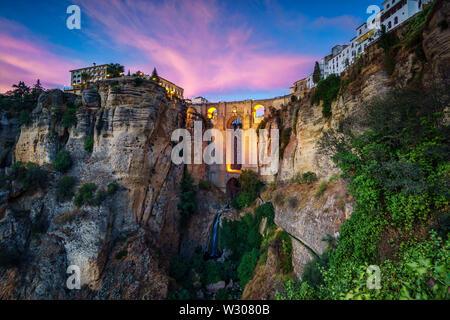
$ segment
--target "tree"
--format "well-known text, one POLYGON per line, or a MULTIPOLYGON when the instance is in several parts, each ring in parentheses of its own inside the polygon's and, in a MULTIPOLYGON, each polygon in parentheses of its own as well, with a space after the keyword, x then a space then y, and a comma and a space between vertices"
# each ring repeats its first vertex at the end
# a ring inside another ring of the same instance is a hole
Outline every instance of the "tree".
POLYGON ((155 81, 158 81, 159 79, 159 77, 156 69, 155 67, 152 73, 151 79, 155 81))
POLYGON ((17 84, 13 84, 13 86, 11 87, 15 88, 13 91, 13 96, 22 100, 24 100, 26 96, 30 94, 30 89, 28 86, 27 87, 23 81, 19 81, 19 83, 17 84))
POLYGON ((45 91, 41 84, 40 79, 37 79, 37 81, 32 90, 31 89, 31 93, 33 100, 37 101, 37 100, 41 93, 45 91))
POLYGON ((320 81, 321 77, 321 73, 319 64, 316 60, 313 76, 313 79, 314 83, 318 83, 320 81))
POLYGON ((123 66, 118 63, 110 63, 107 68, 107 74, 109 78, 114 78, 118 77, 123 76, 124 70, 124 66, 123 66))

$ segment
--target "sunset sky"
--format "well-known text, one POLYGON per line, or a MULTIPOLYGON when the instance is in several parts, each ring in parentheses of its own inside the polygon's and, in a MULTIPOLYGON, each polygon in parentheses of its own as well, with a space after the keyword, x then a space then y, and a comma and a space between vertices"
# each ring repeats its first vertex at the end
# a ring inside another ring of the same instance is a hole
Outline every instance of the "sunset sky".
POLYGON ((156 1, 142 0, 78 0, 4 1, 0 1, 0 93, 9 90, 12 84, 22 80, 31 85, 39 78, 46 88, 69 86, 70 82, 69 70, 90 65, 117 62, 125 66, 125 70, 151 72, 155 66, 161 76, 185 88, 185 97, 203 96, 212 101, 223 101, 266 98, 287 94, 292 83, 311 73, 315 62, 330 52, 332 45, 348 43, 355 34, 355 28, 367 20, 366 8, 372 4, 381 5, 381 1, 355 0, 280 1, 270 0, 221 0, 156 1), (67 7, 72 4, 80 5, 82 18, 81 30, 70 30, 66 28, 67 7))

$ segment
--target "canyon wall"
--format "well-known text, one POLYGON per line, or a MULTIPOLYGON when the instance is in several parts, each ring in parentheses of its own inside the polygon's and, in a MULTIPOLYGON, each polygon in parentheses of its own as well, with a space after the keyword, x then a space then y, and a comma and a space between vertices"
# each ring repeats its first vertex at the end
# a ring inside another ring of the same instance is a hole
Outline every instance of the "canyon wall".
POLYGON ((106 198, 99 206, 85 206, 79 209, 70 201, 58 202, 56 195, 56 184, 62 175, 51 170, 47 192, 25 193, 18 184, 9 194, 4 195, 6 205, 0 218, 0 243, 3 247, 19 252, 26 261, 17 268, 10 268, 0 271, 0 286, 1 298, 68 298, 72 297, 151 299, 166 298, 169 280, 166 269, 170 255, 177 252, 180 240, 179 217, 177 210, 179 183, 183 174, 183 166, 175 166, 171 161, 172 144, 170 140, 172 131, 184 125, 186 106, 168 99, 164 89, 147 80, 138 86, 132 81, 123 80, 118 82, 106 81, 83 92, 81 98, 53 89, 42 94, 32 114, 30 124, 23 126, 14 151, 15 161, 34 162, 50 169, 57 153, 64 148, 70 153, 74 166, 65 174, 76 177, 78 187, 86 183, 95 183, 98 190, 103 189, 110 183, 118 183, 119 189, 115 195, 106 198), (66 268, 71 265, 80 266, 82 291, 71 291, 66 288, 66 268), (80 103, 76 124, 68 129, 63 126, 61 119, 68 107, 80 103), (89 135, 95 139, 92 152, 84 150, 84 142, 89 135), (43 222, 46 232, 37 233, 33 226, 43 222))

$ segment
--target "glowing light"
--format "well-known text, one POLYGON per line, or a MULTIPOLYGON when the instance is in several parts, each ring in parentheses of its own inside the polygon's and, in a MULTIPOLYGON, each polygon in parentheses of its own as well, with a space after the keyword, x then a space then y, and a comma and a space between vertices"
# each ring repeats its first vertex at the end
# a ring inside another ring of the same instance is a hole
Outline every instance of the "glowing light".
POLYGON ((228 169, 226 169, 228 173, 236 173, 241 174, 242 172, 242 170, 235 170, 231 168, 231 164, 227 164, 226 167, 228 169))
POLYGON ((207 115, 209 119, 217 119, 217 115, 218 115, 217 109, 213 107, 212 107, 208 109, 208 111, 207 115))
POLYGON ((260 118, 264 117, 265 107, 262 105, 256 105, 253 110, 254 116, 256 118, 260 118))

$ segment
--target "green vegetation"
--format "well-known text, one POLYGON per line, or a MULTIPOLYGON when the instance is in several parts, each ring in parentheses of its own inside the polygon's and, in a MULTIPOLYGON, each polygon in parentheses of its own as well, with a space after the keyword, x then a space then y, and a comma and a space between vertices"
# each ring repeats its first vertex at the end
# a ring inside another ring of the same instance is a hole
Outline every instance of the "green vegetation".
POLYGON ((114 182, 113 183, 109 183, 107 186, 107 191, 109 195, 113 195, 118 191, 120 186, 119 185, 118 183, 114 182))
POLYGON ((53 167, 58 171, 62 173, 66 173, 72 166, 72 160, 68 151, 64 149, 62 149, 56 156, 54 161, 53 162, 53 167))
POLYGON ((87 136, 84 143, 84 147, 85 151, 87 151, 91 153, 93 152, 94 142, 94 138, 91 134, 90 136, 87 136))
POLYGON ((302 173, 298 172, 293 178, 292 181, 293 183, 304 184, 310 184, 315 182, 318 180, 316 175, 314 172, 310 172, 302 173))
POLYGON ((386 32, 386 26, 382 24, 382 28, 379 32, 379 38, 378 42, 379 46, 383 49, 385 53, 384 60, 384 64, 386 71, 389 75, 392 75, 395 69, 395 63, 394 59, 396 47, 397 42, 398 44, 398 39, 393 32, 386 32))
POLYGON ((353 118, 343 123, 340 131, 325 135, 321 143, 321 149, 332 153, 334 162, 340 167, 356 205, 351 216, 341 228, 337 244, 328 250, 328 257, 310 267, 305 280, 300 284, 285 284, 290 290, 297 291, 278 297, 295 296, 306 299, 449 299, 449 257, 450 241, 444 215, 448 210, 449 198, 448 183, 450 174, 449 157, 449 127, 440 120, 444 109, 450 103, 444 91, 409 88, 396 90, 383 98, 374 100, 366 107, 367 115, 363 122, 370 129, 362 134, 356 134, 351 131, 353 118), (369 289, 365 282, 371 274, 367 268, 372 265, 380 266, 381 274, 381 290, 369 289))
POLYGON ((323 194, 327 188, 328 187, 328 183, 324 181, 324 182, 321 183, 318 188, 315 195, 316 198, 320 198, 323 194))
POLYGON ((320 66, 318 62, 316 60, 313 75, 313 80, 315 84, 319 83, 322 77, 321 74, 320 66))
POLYGON ((76 126, 77 122, 77 111, 81 105, 81 102, 80 102, 76 104, 67 104, 67 107, 62 119, 62 123, 63 127, 67 129, 73 126, 76 126))
POLYGON ((72 198, 74 194, 73 190, 76 183, 76 178, 72 176, 66 176, 62 178, 61 179, 57 185, 57 199, 60 201, 68 200, 72 198))
POLYGON ((292 244, 292 240, 288 233, 284 231, 280 232, 279 232, 277 237, 281 242, 281 253, 282 253, 280 262, 283 273, 287 274, 293 271, 292 258, 292 252, 293 248, 292 244))
POLYGON ((417 45, 421 45, 423 40, 422 34, 429 16, 433 9, 435 2, 434 0, 433 3, 429 5, 413 17, 407 26, 404 38, 403 43, 406 48, 412 48, 417 45))
POLYGON ((201 180, 199 183, 198 188, 207 191, 213 191, 214 189, 214 187, 211 182, 205 180, 201 180))
POLYGON ((252 205, 258 196, 264 185, 259 181, 258 176, 254 171, 250 170, 243 170, 239 178, 239 184, 241 188, 241 191, 237 197, 232 200, 231 205, 234 209, 241 210, 248 206, 252 205))
POLYGON ((319 105, 321 100, 323 102, 323 106, 322 113, 325 118, 331 116, 331 104, 338 96, 341 84, 341 80, 339 76, 333 74, 324 79, 319 81, 312 97, 311 103, 314 104, 319 105))
POLYGON ((9 117, 19 117, 19 125, 27 124, 32 110, 36 105, 39 95, 45 91, 41 85, 40 80, 38 80, 32 88, 28 87, 22 80, 17 84, 12 84, 12 89, 3 94, 0 94, 0 110, 6 111, 9 117))
POLYGON ((239 265, 237 270, 239 279, 240 286, 243 288, 248 282, 252 277, 252 276, 260 255, 258 248, 254 248, 250 251, 246 252, 243 256, 240 264, 239 265))
POLYGON ((76 194, 74 198, 74 204, 78 207, 80 207, 84 205, 92 205, 94 202, 94 192, 96 191, 97 187, 94 183, 87 183, 82 185, 76 194))
MULTIPOLYGON (((177 255, 173 257, 170 267, 170 276, 173 277, 182 288, 175 292, 173 292, 169 295, 169 299, 196 299, 196 294, 198 290, 202 289, 204 290, 207 285, 216 283, 222 280, 228 282, 231 280, 236 281, 238 280, 237 273, 230 263, 226 262, 222 263, 206 259, 199 249, 198 249, 190 259, 183 259, 177 255)), ((228 299, 231 292, 225 291, 215 298, 218 299, 228 299)))
POLYGON ((33 192, 39 188, 43 189, 46 188, 48 179, 48 172, 43 169, 38 165, 30 162, 26 165, 21 162, 15 162, 12 166, 11 172, 6 178, 7 180, 14 181, 18 181, 22 184, 23 188, 26 192, 33 192))
POLYGON ((108 78, 115 78, 123 76, 124 70, 124 66, 123 66, 118 63, 110 63, 107 67, 107 72, 108 78))
POLYGON ((189 173, 185 170, 183 178, 181 182, 181 191, 180 200, 178 204, 178 209, 181 215, 180 224, 182 227, 187 225, 188 220, 191 215, 195 212, 197 206, 195 194, 195 189, 193 184, 193 180, 189 173))
POLYGON ((294 103, 298 101, 298 100, 297 96, 293 94, 291 97, 291 102, 294 103))

